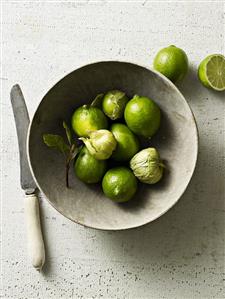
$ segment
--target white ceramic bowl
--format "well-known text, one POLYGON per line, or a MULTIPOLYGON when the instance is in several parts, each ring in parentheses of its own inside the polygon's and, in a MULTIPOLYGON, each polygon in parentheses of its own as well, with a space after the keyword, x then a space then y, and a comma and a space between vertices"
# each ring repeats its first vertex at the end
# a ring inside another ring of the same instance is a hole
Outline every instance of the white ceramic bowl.
POLYGON ((77 223, 90 227, 106 230, 117 230, 133 228, 149 223, 162 215, 172 207, 180 198, 189 183, 195 168, 198 149, 198 138, 196 124, 190 108, 185 99, 176 87, 168 79, 152 70, 132 63, 113 61, 107 61, 90 64, 82 67, 67 75, 49 90, 42 100, 36 111, 31 123, 28 138, 28 154, 31 168, 37 184, 53 207, 66 217, 77 223), (134 199, 127 203, 119 204, 113 202, 105 197, 99 185, 87 185, 78 180, 75 176, 72 168, 70 173, 71 189, 66 189, 65 184, 64 162, 60 153, 48 148, 41 139, 44 133, 62 134, 62 121, 65 120, 70 123, 72 113, 77 107, 88 103, 98 94, 113 89, 123 90, 130 98, 135 94, 150 97, 158 104, 162 112, 162 120, 160 130, 149 142, 149 146, 155 146, 159 151, 162 159, 166 161, 167 168, 162 181, 155 185, 148 185, 140 184, 139 189, 134 199))

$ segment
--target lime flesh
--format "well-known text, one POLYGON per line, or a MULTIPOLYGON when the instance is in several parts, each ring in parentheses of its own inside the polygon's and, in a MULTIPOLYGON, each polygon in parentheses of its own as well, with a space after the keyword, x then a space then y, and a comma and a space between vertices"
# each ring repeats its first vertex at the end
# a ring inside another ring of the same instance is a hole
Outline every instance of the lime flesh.
POLYGON ((225 57, 222 55, 218 54, 214 54, 206 57, 200 64, 198 70, 198 75, 200 80, 203 85, 207 87, 218 91, 222 91, 225 90, 225 57))

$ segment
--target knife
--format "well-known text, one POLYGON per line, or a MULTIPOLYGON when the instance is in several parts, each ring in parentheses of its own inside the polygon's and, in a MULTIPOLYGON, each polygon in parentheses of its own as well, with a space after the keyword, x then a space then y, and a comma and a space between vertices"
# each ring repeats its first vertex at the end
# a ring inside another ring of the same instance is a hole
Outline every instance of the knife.
POLYGON ((13 110, 16 126, 18 140, 20 161, 20 181, 22 189, 25 191, 25 213, 27 230, 28 248, 31 259, 32 264, 37 270, 41 270, 42 266, 44 265, 45 259, 45 251, 41 228, 39 208, 39 202, 36 194, 37 188, 32 176, 28 162, 27 156, 26 143, 28 129, 30 121, 29 116, 26 105, 20 86, 17 84, 12 87, 10 94, 11 102, 13 110))

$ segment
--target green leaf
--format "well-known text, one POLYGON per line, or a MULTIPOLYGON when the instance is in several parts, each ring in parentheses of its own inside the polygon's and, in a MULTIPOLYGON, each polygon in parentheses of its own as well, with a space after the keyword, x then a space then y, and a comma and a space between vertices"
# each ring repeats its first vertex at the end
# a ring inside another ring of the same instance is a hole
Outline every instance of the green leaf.
POLYGON ((102 104, 102 101, 104 97, 104 94, 100 93, 102 94, 98 94, 93 101, 92 100, 91 106, 101 108, 102 104))
POLYGON ((70 148, 64 141, 63 137, 59 135, 49 134, 44 134, 43 136, 43 140, 46 145, 50 147, 56 148, 57 149, 64 154, 67 154, 69 152, 70 148))
POLYGON ((71 131, 69 127, 66 123, 67 122, 63 121, 63 126, 66 132, 66 134, 68 141, 71 146, 72 143, 72 135, 71 131))

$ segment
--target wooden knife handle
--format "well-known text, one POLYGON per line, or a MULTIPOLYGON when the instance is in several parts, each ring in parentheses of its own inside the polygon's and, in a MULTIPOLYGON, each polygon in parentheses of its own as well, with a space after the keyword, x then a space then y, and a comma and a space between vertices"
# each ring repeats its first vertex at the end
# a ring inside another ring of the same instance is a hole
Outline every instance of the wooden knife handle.
POLYGON ((45 260, 45 251, 44 244, 41 227, 40 218, 39 205, 39 201, 36 195, 37 194, 29 194, 31 195, 26 195, 25 200, 25 212, 27 231, 28 247, 29 253, 33 267, 38 270, 41 270, 44 264, 45 260))

